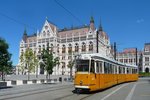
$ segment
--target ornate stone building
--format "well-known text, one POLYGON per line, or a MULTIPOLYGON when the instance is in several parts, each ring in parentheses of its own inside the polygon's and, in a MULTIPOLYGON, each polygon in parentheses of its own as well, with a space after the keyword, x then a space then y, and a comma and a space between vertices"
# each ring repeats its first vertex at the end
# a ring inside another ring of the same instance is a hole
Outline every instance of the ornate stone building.
POLYGON ((145 43, 144 47, 143 60, 143 72, 150 72, 150 43, 145 43))
MULTIPOLYGON (((75 58, 76 55, 84 53, 94 53, 98 52, 104 54, 104 55, 112 58, 111 52, 110 54, 111 48, 110 43, 108 35, 104 32, 101 25, 100 25, 98 29, 95 26, 93 17, 91 17, 90 20, 90 24, 79 27, 63 28, 65 29, 58 29, 58 27, 50 22, 46 19, 41 31, 34 34, 30 36, 27 35, 26 31, 24 32, 23 37, 20 43, 20 56, 22 52, 25 52, 26 48, 31 48, 37 56, 39 60, 39 63, 42 62, 41 53, 42 50, 47 48, 47 45, 49 45, 51 51, 52 50, 55 57, 59 57, 61 62, 59 66, 55 66, 53 70, 53 74, 56 75, 62 75, 60 74, 68 75, 70 71, 70 70, 67 66, 69 61, 75 58)), ((41 65, 39 64, 35 69, 38 74, 45 74, 45 72, 41 65)), ((18 66, 18 68, 20 64, 20 60, 18 66)), ((72 70, 75 71, 75 69, 72 70)))
POLYGON ((121 52, 117 52, 117 61, 124 63, 131 64, 132 65, 136 65, 136 62, 138 67, 139 67, 139 71, 142 71, 142 64, 143 66, 142 61, 142 57, 143 59, 142 54, 143 56, 142 51, 137 51, 137 58, 136 57, 136 48, 127 48, 125 49, 121 52), (137 63, 136 60, 136 58, 137 59, 137 63))

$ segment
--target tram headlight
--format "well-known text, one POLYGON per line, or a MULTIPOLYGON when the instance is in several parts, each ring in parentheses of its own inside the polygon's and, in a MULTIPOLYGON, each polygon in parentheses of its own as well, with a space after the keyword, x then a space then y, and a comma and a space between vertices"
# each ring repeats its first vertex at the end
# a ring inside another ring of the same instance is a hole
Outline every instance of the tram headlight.
POLYGON ((84 84, 82 83, 84 82, 80 81, 80 85, 84 84))

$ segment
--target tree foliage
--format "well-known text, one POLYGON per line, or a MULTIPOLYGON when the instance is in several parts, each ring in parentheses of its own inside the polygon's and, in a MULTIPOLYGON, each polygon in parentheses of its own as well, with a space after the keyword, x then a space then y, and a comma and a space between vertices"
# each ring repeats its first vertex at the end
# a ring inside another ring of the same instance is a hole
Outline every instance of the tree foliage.
POLYGON ((49 48, 48 45, 46 51, 44 48, 43 50, 41 56, 42 54, 42 59, 45 66, 44 70, 45 69, 47 73, 47 76, 53 73, 53 67, 60 64, 59 59, 58 57, 54 58, 52 51, 49 51, 49 48))
MULTIPOLYGON (((24 54, 20 56, 20 61, 21 61, 23 66, 22 67, 26 68, 28 72, 28 80, 30 80, 30 73, 33 72, 35 73, 35 69, 38 65, 38 60, 35 54, 34 54, 32 49, 28 48, 27 48, 25 52, 26 53, 22 53, 24 54), (24 67, 24 65, 25 65, 25 66, 24 67)), ((24 69, 23 68, 23 70, 24 70, 24 69)))
POLYGON ((24 74, 25 72, 25 62, 24 53, 22 52, 20 56, 20 62, 19 69, 18 69, 20 73, 21 70, 21 74, 24 74))
POLYGON ((35 53, 33 55, 33 65, 36 70, 34 70, 34 74, 36 71, 36 78, 38 74, 38 73, 37 69, 38 71, 38 63, 39 61, 35 53))
POLYGON ((37 57, 35 53, 33 53, 32 49, 29 48, 28 47, 24 53, 22 52, 20 56, 20 63, 19 70, 20 70, 22 74, 24 74, 26 69, 28 70, 28 73, 34 72, 35 74, 35 68, 36 70, 38 65, 38 61, 37 57))
POLYGON ((2 80, 5 80, 3 78, 4 74, 6 74, 10 72, 12 68, 11 55, 8 50, 9 46, 4 39, 0 38, 0 71, 2 74, 2 80))
POLYGON ((70 78, 72 78, 72 69, 74 65, 75 61, 74 63, 74 60, 71 60, 69 61, 67 66, 68 66, 69 69, 70 67, 70 78))

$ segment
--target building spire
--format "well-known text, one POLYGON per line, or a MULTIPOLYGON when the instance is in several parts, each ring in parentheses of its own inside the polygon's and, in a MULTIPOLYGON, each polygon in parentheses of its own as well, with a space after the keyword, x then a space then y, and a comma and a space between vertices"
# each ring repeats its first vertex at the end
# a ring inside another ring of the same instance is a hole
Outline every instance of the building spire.
POLYGON ((90 23, 94 23, 94 20, 93 16, 91 16, 90 21, 90 23))
POLYGON ((48 17, 46 15, 46 20, 48 20, 48 17))
POLYGON ((23 39, 26 44, 27 37, 27 33, 26 28, 24 29, 23 38, 23 39))
POLYGON ((100 23, 98 31, 99 29, 99 31, 103 31, 101 19, 100 17, 100 23))
POLYGON ((94 19, 93 16, 91 16, 90 21, 90 29, 93 31, 95 31, 94 19))
POLYGON ((25 26, 24 33, 23 35, 27 35, 26 27, 25 26))

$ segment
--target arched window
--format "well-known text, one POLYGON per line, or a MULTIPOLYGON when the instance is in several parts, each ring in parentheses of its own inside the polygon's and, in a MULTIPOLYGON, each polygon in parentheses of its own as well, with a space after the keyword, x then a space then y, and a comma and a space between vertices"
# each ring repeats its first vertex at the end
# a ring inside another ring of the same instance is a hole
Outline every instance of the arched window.
POLYGON ((66 52, 66 48, 64 44, 62 47, 62 53, 65 53, 66 52))
POLYGON ((45 45, 43 45, 43 50, 45 50, 45 45))
POLYGON ((64 75, 65 71, 64 72, 65 66, 65 62, 62 62, 62 75, 64 75))
POLYGON ((41 46, 39 44, 39 49, 38 53, 41 53, 41 46))
POLYGON ((53 44, 51 44, 50 49, 51 52, 53 52, 53 44))
POLYGON ((83 41, 82 46, 82 52, 85 52, 86 50, 86 45, 83 41))
POLYGON ((145 71, 147 73, 149 73, 149 68, 146 68, 145 71))
POLYGON ((50 32, 51 31, 47 30, 47 36, 50 36, 50 32))
POLYGON ((71 54, 72 52, 72 46, 73 45, 69 44, 68 49, 68 53, 71 54))
POLYGON ((89 43, 89 51, 93 51, 93 42, 91 40, 89 43))
POLYGON ((59 54, 59 44, 57 44, 57 51, 59 54))
POLYGON ((46 36, 46 32, 44 30, 43 32, 43 36, 45 37, 46 36))
POLYGON ((75 45, 75 52, 78 52, 79 50, 79 46, 77 42, 75 45))

